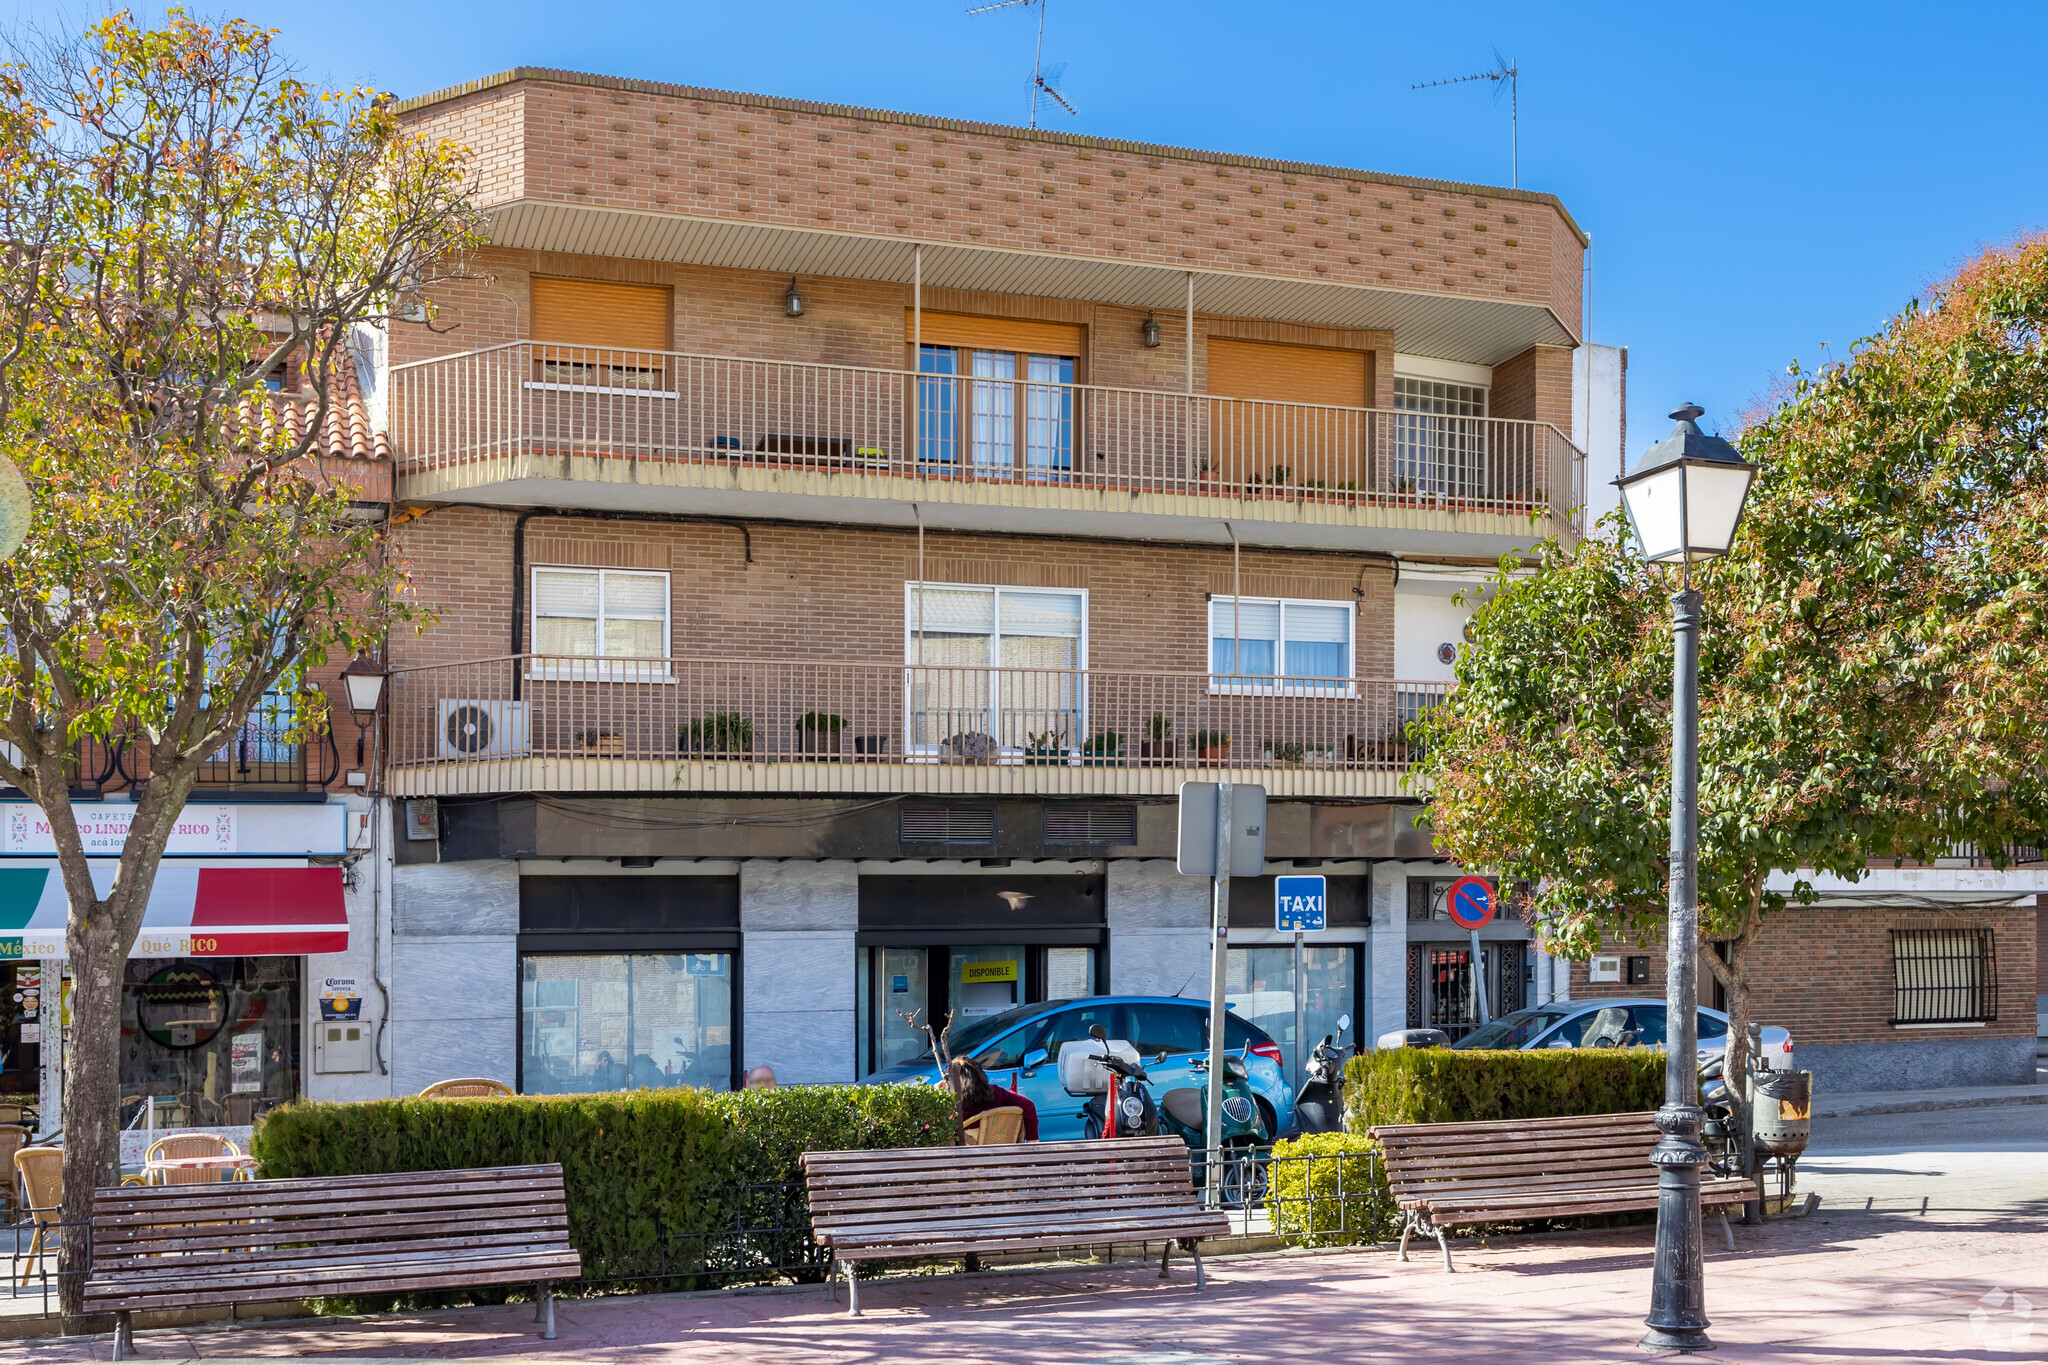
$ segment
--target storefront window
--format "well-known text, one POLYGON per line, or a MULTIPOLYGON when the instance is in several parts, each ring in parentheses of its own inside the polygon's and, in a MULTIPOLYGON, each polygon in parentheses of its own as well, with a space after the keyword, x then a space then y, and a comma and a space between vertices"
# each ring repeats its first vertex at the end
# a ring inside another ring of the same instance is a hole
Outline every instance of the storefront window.
POLYGON ((532 1094, 581 1093, 688 1085, 724 1091, 732 1085, 732 983, 734 955, 728 952, 526 956, 521 963, 522 1091, 532 1094))
POLYGON ((157 1126, 247 1125, 267 1109, 295 1098, 299 1090, 302 959, 292 956, 189 959, 138 958, 128 961, 124 987, 120 1082, 123 1122, 154 1097, 157 1126))
POLYGON ((0 964, 0 1102, 33 1102, 39 1088, 41 978, 41 965, 33 963, 0 964))
MULTIPOLYGON (((1295 1008, 1292 946, 1229 948, 1225 997, 1233 1013, 1259 1027, 1280 1043, 1291 1075, 1294 1061, 1295 1008)), ((1310 945, 1303 948, 1306 1001, 1307 1041, 1312 1045, 1326 1034, 1336 1034, 1338 1017, 1347 1013, 1358 1015, 1354 997, 1357 947, 1349 945, 1310 945)))
POLYGON ((957 947, 950 950, 949 994, 953 1002, 952 1027, 960 1029, 1025 1002, 1025 948, 1021 945, 987 946, 957 947))

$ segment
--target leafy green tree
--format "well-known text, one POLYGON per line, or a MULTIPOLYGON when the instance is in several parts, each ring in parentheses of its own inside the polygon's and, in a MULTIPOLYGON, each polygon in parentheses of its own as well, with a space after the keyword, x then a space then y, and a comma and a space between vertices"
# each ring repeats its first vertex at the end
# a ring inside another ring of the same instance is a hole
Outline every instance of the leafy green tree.
MULTIPOLYGON (((0 773, 49 815, 70 910, 66 941, 75 990, 64 1086, 64 1219, 86 1220, 93 1188, 116 1177, 119 1025, 124 970, 168 836, 201 770, 271 694, 302 694, 288 709, 301 735, 324 721, 319 694, 303 691, 309 668, 377 646, 391 621, 407 616, 400 573, 381 556, 379 527, 351 517, 351 493, 314 454, 355 336, 460 262, 477 235, 461 149, 402 133, 390 104, 366 89, 322 93, 299 81, 271 47, 274 34, 235 20, 207 26, 175 10, 154 30, 118 14, 74 35, 16 47, 0 81, 0 321, 0 451, 25 475, 31 514, 27 541, 0 569, 0 773), (125 737, 132 769, 147 774, 112 881, 95 886, 69 796, 76 745, 125 737)), ((65 1311, 78 1311, 84 1239, 63 1239, 65 1311)))
MULTIPOLYGON (((2048 238, 1984 254, 1858 345, 1851 359, 1796 381, 1741 434, 1740 447, 1761 468, 1732 553, 1691 572, 1704 597, 1700 713, 1700 865, 1703 977, 1723 984, 1739 1038, 1759 972, 1800 971, 1800 964, 1752 960, 1762 921, 1812 899, 1812 873, 1857 880, 1874 864, 1936 857, 1958 840, 1980 844, 2002 867, 2005 847, 2048 829, 2048 741, 2039 722, 2048 689, 2048 238), (1793 874, 1792 895, 1766 889, 1772 873, 1793 874)), ((1673 571, 1644 566, 1618 513, 1576 548, 1546 543, 1532 561, 1503 560, 1495 595, 1477 609, 1450 699, 1416 724, 1435 840, 1447 855, 1526 887, 1522 908, 1553 952, 1583 958, 1605 932, 1633 937, 1661 932, 1668 878, 1673 571)))

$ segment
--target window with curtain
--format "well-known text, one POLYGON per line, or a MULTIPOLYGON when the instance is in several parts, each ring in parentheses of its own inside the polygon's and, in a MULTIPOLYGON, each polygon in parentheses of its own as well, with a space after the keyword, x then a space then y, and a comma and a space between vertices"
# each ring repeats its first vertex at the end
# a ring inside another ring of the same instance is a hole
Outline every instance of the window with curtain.
POLYGON ((1350 603, 1215 595, 1210 600, 1211 689, 1215 691, 1278 691, 1348 695, 1353 675, 1353 611, 1350 603))
POLYGON ((1068 590, 941 584, 906 583, 906 663, 914 665, 911 704, 914 743, 959 757, 994 757, 998 750, 1067 749, 1078 744, 1081 687, 1077 670, 1085 667, 1085 592, 1068 590))
POLYGON ((1022 478, 1033 481, 1063 480, 1073 468, 1075 357, 969 346, 924 344, 919 352, 919 461, 928 465, 961 468, 981 478, 1022 478))
POLYGON ((533 648, 537 655, 550 656, 537 665, 553 673, 588 672, 597 677, 618 677, 622 672, 665 674, 669 640, 670 575, 662 572, 575 568, 537 567, 533 572, 533 648))

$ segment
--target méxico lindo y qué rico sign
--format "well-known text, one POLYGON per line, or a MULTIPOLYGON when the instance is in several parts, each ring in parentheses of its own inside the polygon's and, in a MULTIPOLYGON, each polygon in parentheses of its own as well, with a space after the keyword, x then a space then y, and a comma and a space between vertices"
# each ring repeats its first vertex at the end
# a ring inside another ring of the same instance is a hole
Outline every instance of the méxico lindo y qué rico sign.
MULTIPOLYGON (((132 955, 144 957, 192 957, 328 953, 346 950, 348 925, 340 867, 240 863, 226 866, 165 861, 158 871, 132 955)), ((68 903, 61 874, 55 863, 25 860, 0 864, 0 960, 64 957, 68 903)), ((110 886, 117 866, 108 861, 93 865, 94 886, 102 896, 110 886)))

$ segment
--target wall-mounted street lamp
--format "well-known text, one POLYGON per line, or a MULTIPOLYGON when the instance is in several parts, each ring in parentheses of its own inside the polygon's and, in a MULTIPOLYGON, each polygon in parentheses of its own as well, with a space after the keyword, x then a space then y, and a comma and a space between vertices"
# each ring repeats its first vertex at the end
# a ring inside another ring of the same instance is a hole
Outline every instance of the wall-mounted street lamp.
POLYGON ((1160 347, 1160 328, 1153 314, 1149 311, 1141 329, 1142 344, 1145 348, 1154 349, 1160 347))
POLYGON ((1648 563, 1679 564, 1682 581, 1672 601, 1674 645, 1671 841, 1667 922, 1666 1094, 1655 1121, 1663 1136, 1649 1159, 1661 1172, 1652 1296, 1643 1348, 1691 1352, 1715 1349, 1706 1333, 1700 1192, 1702 1170, 1709 1158, 1700 1138, 1704 1120, 1697 1077, 1698 819, 1698 668, 1701 595, 1689 586, 1689 564, 1727 553, 1736 533, 1757 467, 1744 461, 1730 442, 1703 434, 1695 423, 1704 410, 1689 403, 1670 414, 1677 424, 1665 440, 1647 452, 1634 471, 1618 481, 1640 551, 1648 563))
MULTIPOLYGON (((387 672, 384 665, 360 653, 340 674, 350 709, 354 714, 358 724, 356 765, 361 770, 365 757, 365 729, 373 724, 379 708, 387 679, 387 672)), ((350 782, 357 782, 351 774, 350 782)))
POLYGON ((794 275, 783 298, 785 315, 792 318, 800 317, 804 314, 805 302, 794 275))

